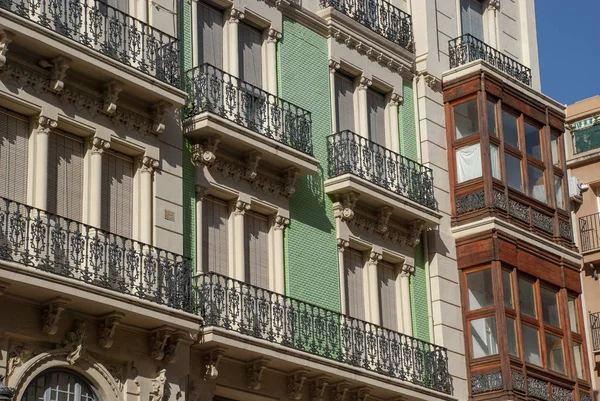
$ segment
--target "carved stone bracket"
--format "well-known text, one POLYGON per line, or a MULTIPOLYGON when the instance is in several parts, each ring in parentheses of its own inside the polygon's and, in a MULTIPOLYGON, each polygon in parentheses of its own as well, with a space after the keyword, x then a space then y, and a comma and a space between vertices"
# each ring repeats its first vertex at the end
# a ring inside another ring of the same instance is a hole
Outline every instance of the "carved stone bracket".
POLYGON ((213 165, 216 160, 216 153, 218 145, 220 141, 220 136, 216 135, 212 135, 196 144, 192 145, 192 160, 195 165, 199 166, 203 164, 209 166, 213 165))
POLYGON ((377 265, 379 261, 381 261, 383 258, 382 254, 372 251, 369 255, 369 259, 368 261, 369 265, 377 265))
POLYGON ((287 197, 288 197, 295 193, 295 187, 298 175, 299 175, 299 170, 294 167, 290 167, 284 170, 284 182, 282 194, 287 197))
POLYGON ((117 101, 118 97, 124 86, 124 83, 114 80, 104 85, 103 93, 103 113, 109 115, 113 115, 117 108, 117 101))
POLYGON ((248 211, 251 209, 251 205, 249 203, 239 200, 237 201, 236 201, 234 213, 238 215, 243 215, 248 211))
POLYGON ((250 182, 254 181, 257 177, 258 173, 258 167, 262 154, 256 150, 252 150, 245 155, 245 165, 246 169, 244 178, 250 182))
POLYGON ((101 138, 97 137, 94 137, 92 141, 92 147, 91 152, 97 154, 101 154, 106 150, 110 148, 110 142, 101 138))
POLYGON ((343 252, 350 246, 349 241, 343 240, 345 239, 338 238, 337 241, 337 247, 339 252, 343 252))
POLYGON ((388 230, 388 223, 389 219, 392 214, 392 208, 388 206, 383 206, 385 207, 381 207, 378 211, 376 232, 383 234, 387 232, 388 230))
POLYGON ((10 282, 0 281, 0 296, 2 296, 10 286, 10 282))
POLYGON ((326 391, 330 384, 330 378, 327 376, 320 376, 311 381, 309 389, 310 401, 324 401, 326 397, 326 391))
POLYGON ((299 401, 302 397, 302 393, 304 384, 308 376, 309 371, 301 369, 288 376, 288 391, 289 389, 288 397, 292 400, 299 401))
POLYGON ((334 209, 334 216, 341 219, 343 221, 351 221, 355 216, 354 208, 355 209, 359 194, 355 192, 350 192, 345 194, 338 197, 339 207, 334 209))
POLYGON ((228 23, 239 23, 240 20, 244 19, 245 15, 241 10, 234 8, 232 8, 229 13, 228 23))
POLYGON ((56 334, 61 315, 64 310, 71 300, 67 298, 58 297, 49 301, 43 313, 42 320, 42 332, 48 335, 52 335, 56 334))
POLYGON ((182 339, 186 336, 186 333, 182 331, 177 331, 170 336, 165 347, 164 352, 164 356, 163 361, 170 363, 174 363, 176 360, 176 356, 177 348, 182 339))
POLYGON ((332 59, 329 59, 328 63, 330 71, 333 72, 341 68, 341 64, 338 62, 332 59))
POLYGON ((160 361, 165 358, 165 350, 169 339, 174 333, 176 329, 166 326, 164 326, 155 330, 150 338, 150 357, 155 360, 160 361))
POLYGON ((427 72, 425 72, 421 74, 427 86, 434 91, 441 91, 441 80, 438 78, 432 75, 427 72))
POLYGON ((407 245, 413 247, 419 244, 420 240, 420 236, 422 232, 424 226, 424 222, 420 220, 416 220, 412 222, 411 222, 409 226, 409 234, 408 238, 407 245))
POLYGON ((0 28, 0 69, 5 65, 7 60, 6 55, 8 48, 14 37, 14 34, 11 32, 0 28))
POLYGON ((267 41, 273 43, 275 43, 282 39, 282 33, 274 29, 269 29, 267 33, 267 41))
POLYGON ((497 11, 500 9, 500 0, 488 0, 488 9, 492 10, 497 11))
POLYGON ((12 348, 8 355, 8 359, 6 373, 6 379, 9 379, 14 372, 15 369, 28 361, 34 354, 34 350, 27 346, 22 344, 18 344, 12 348))
POLYGON ((164 132, 165 126, 164 120, 166 116, 171 110, 173 107, 170 103, 162 101, 153 106, 152 111, 152 121, 151 132, 155 134, 160 134, 164 132))
POLYGON ((368 401, 370 396, 371 390, 370 388, 366 387, 361 387, 354 392, 352 401, 368 401))
POLYGON ((165 397, 166 372, 166 369, 162 369, 158 371, 156 378, 152 379, 152 387, 150 391, 150 401, 162 401, 165 397))
POLYGON ((226 352, 226 348, 215 348, 206 354, 203 359, 204 361, 204 376, 203 374, 205 380, 215 380, 218 376, 218 370, 219 364, 226 352))
POLYGON ((112 347, 114 335, 118 326, 121 322, 124 317, 124 314, 118 312, 114 312, 104 316, 104 320, 100 322, 98 326, 98 339, 99 345, 103 348, 108 349, 112 347))
POLYGON ((247 388, 253 390, 260 390, 262 383, 262 378, 268 364, 271 360, 264 358, 260 358, 249 363, 247 370, 247 388))
POLYGON ((56 129, 58 125, 57 121, 42 115, 40 115, 37 119, 37 125, 36 132, 39 134, 48 135, 52 129, 56 129))
POLYGON ((86 340, 86 325, 84 321, 79 320, 75 320, 73 325, 73 329, 65 335, 65 338, 62 345, 64 350, 68 352, 66 359, 70 365, 74 365, 77 361, 83 354, 85 352, 86 340))
POLYGON ((279 215, 277 215, 274 220, 274 229, 277 230, 283 230, 288 227, 290 223, 290 219, 286 217, 279 215))
POLYGON ((349 391, 350 386, 350 382, 342 381, 335 384, 332 389, 331 396, 331 400, 334 401, 347 401, 346 396, 349 391))
POLYGON ((358 81, 358 89, 361 90, 365 90, 370 86, 372 85, 372 80, 365 77, 366 76, 361 76, 358 81))
POLYGON ((414 266, 406 265, 406 264, 401 267, 401 271, 400 276, 403 277, 410 277, 413 273, 414 275, 415 270, 414 266))
POLYGON ((143 172, 149 173, 153 173, 159 166, 159 161, 150 157, 146 156, 144 156, 140 161, 140 170, 143 172))
POLYGON ((66 73, 71 64, 71 60, 62 56, 58 56, 52 60, 51 67, 51 72, 49 90, 56 93, 63 91, 66 73))
POLYGON ((391 94, 390 99, 392 106, 396 107, 403 103, 403 97, 402 95, 395 92, 391 94))

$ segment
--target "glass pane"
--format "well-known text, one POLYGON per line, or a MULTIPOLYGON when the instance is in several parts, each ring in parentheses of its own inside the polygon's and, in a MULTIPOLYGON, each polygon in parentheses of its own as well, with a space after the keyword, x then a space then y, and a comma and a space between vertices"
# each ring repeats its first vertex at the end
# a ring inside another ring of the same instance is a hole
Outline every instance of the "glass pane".
POLYGON ((552 135, 551 138, 551 146, 552 158, 552 162, 554 166, 560 167, 561 162, 560 158, 559 137, 552 135))
POLYGON ((558 306, 557 297, 557 292, 542 287, 540 293, 541 291, 541 297, 543 318, 544 322, 551 325, 556 327, 560 327, 560 322, 558 306))
POLYGON ((473 99, 463 103, 462 103, 454 107, 455 138, 455 139, 459 139, 467 137, 479 132, 478 122, 477 103, 477 99, 473 99))
POLYGON ((575 365, 576 374, 579 379, 584 379, 584 370, 583 359, 584 361, 583 354, 583 348, 581 344, 573 343, 573 350, 575 365))
POLYGON ((537 318, 536 307, 534 292, 534 287, 532 282, 519 278, 518 282, 518 286, 520 309, 522 314, 535 318, 537 318))
POLYGON ((486 356, 498 354, 496 324, 495 317, 487 317, 471 321, 470 324, 472 348, 472 358, 478 358, 486 356))
POLYGON ((570 329, 572 332, 579 333, 579 328, 577 316, 577 299, 569 296, 568 301, 568 309, 569 317, 570 329))
POLYGON ((538 330, 536 328, 526 325, 522 324, 522 332, 523 342, 524 358, 526 362, 541 366, 542 362, 541 361, 538 330))
POLYGON ((520 148, 519 144, 518 135, 518 129, 517 118, 503 110, 502 114, 502 118, 504 138, 505 143, 512 146, 516 148, 520 148))
POLYGON ((509 354, 518 357, 519 353, 518 351, 517 338, 515 319, 508 317, 506 318, 507 330, 508 340, 509 354))
POLYGON ((528 190, 529 195, 538 200, 545 203, 547 202, 546 191, 545 186, 544 175, 544 171, 537 168, 533 166, 528 164, 527 168, 529 191, 528 190))
POLYGON ((457 179, 458 183, 464 182, 482 176, 481 159, 480 142, 475 144, 466 146, 456 150, 456 161, 457 179))
POLYGON ((499 158, 499 150, 497 146, 492 144, 490 144, 490 149, 491 169, 492 177, 497 179, 501 179, 500 163, 499 158))
POLYGON ((548 369, 564 374, 565 372, 564 356, 563 351, 562 338, 548 333, 546 333, 545 336, 547 355, 548 369))
POLYGON ((514 308, 513 299, 512 287, 511 282, 510 272, 506 270, 502 270, 502 280, 503 286, 504 300, 505 306, 512 308, 514 308))
POLYGON ((467 275, 468 300, 469 306, 469 310, 475 310, 487 307, 492 306, 494 302, 493 295, 491 269, 487 269, 472 273, 467 275))
POLYGON ((540 138, 540 129, 527 123, 524 123, 525 135, 526 150, 527 154, 532 156, 542 161, 542 154, 540 138))
POLYGON ((497 127, 496 120, 495 107, 495 103, 489 100, 487 102, 487 115, 488 129, 488 133, 491 135, 497 136, 497 127))
POLYGON ((564 202, 562 184, 562 178, 558 176, 555 176, 555 192, 556 204, 558 208, 563 209, 564 209, 564 202))
POLYGON ((505 162, 507 178, 507 182, 508 186, 519 191, 523 191, 522 179, 521 168, 521 160, 507 153, 505 155, 505 162))

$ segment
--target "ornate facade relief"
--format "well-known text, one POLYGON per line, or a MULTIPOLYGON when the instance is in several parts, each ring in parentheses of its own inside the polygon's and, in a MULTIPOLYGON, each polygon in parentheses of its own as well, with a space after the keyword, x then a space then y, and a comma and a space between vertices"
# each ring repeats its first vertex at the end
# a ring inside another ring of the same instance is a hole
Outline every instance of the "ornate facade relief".
POLYGON ((67 351, 66 361, 71 365, 74 365, 77 361, 82 356, 85 351, 86 335, 86 323, 80 320, 75 320, 73 325, 73 329, 66 334, 62 344, 62 348, 67 351))
POLYGON ((175 329, 165 326, 155 330, 150 338, 150 357, 155 360, 160 361, 164 360, 165 356, 165 351, 167 347, 168 342, 171 336, 175 333, 175 329))
POLYGON ((163 401, 165 398, 165 387, 167 379, 166 378, 166 369, 162 369, 158 371, 156 378, 152 379, 152 387, 150 393, 150 401, 163 401))
POLYGON ((370 398, 371 389, 366 387, 364 387, 357 389, 353 394, 352 401, 368 401, 370 398))
POLYGON ((98 325, 98 340, 100 347, 107 349, 111 348, 113 344, 113 339, 117 328, 124 316, 124 314, 117 312, 113 312, 113 313, 106 315, 102 321, 98 325))
POLYGON ((265 371, 269 362, 269 360, 265 358, 260 358, 249 363, 247 369, 247 388, 253 390, 260 390, 262 383, 262 378, 265 371))
POLYGON ((346 397, 349 391, 350 385, 350 383, 345 381, 341 381, 333 385, 331 396, 331 400, 334 401, 348 401, 347 397, 346 397))
POLYGON ((310 401, 324 401, 326 398, 326 392, 330 384, 330 378, 327 376, 320 376, 311 381, 310 385, 309 390, 310 401))
POLYGON ((152 123, 150 131, 155 134, 160 134, 164 132, 165 126, 164 119, 173 108, 172 104, 165 102, 159 102, 152 107, 152 123))
MULTIPOLYGON (((52 92, 58 93, 62 91, 64 87, 64 82, 66 75, 66 73, 72 62, 70 59, 60 56, 58 56, 51 61, 48 65, 51 69, 49 89, 52 92)), ((45 67, 47 62, 44 61, 40 62, 42 67, 45 67)))
POLYGON ((219 364, 226 352, 226 349, 222 348, 216 348, 207 353, 203 358, 204 362, 204 375, 203 373, 204 380, 215 380, 218 376, 218 370, 219 364))
POLYGON ((10 44, 14 36, 12 32, 0 28, 0 68, 4 67, 7 61, 6 56, 10 44))
POLYGON ((117 108, 117 104, 118 97, 124 86, 124 83, 114 80, 104 85, 103 92, 103 107, 102 112, 108 115, 113 115, 117 108))
POLYGON ((306 382, 309 372, 309 371, 302 369, 295 372, 288 376, 288 388, 289 392, 288 395, 289 399, 297 401, 302 398, 303 390, 304 383, 306 382))
POLYGON ((257 178, 258 174, 258 168, 259 162, 261 158, 261 153, 255 150, 252 150, 245 155, 245 166, 246 168, 244 178, 245 179, 251 182, 257 178))
POLYGON ((9 379, 17 367, 21 366, 28 361, 31 357, 35 355, 35 351, 31 348, 22 344, 14 345, 11 350, 8 354, 8 359, 6 371, 6 378, 9 379))
POLYGON ((54 299, 49 302, 44 310, 42 317, 42 332, 48 335, 52 335, 56 334, 61 315, 64 310, 71 300, 66 298, 59 297, 54 299))
POLYGON ((351 191, 343 195, 338 196, 337 202, 334 205, 334 217, 339 218, 343 221, 352 221, 355 216, 355 209, 359 194, 351 191))
POLYGON ((197 166, 203 165, 212 166, 216 160, 216 153, 218 145, 221 139, 219 135, 212 135, 201 141, 192 146, 192 159, 193 163, 197 166))

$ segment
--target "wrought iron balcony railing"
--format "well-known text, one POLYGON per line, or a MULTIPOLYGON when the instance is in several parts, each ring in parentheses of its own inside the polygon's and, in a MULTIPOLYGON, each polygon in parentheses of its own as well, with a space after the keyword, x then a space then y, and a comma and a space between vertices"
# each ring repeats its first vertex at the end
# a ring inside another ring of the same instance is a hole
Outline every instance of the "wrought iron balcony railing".
POLYGON ((531 69, 525 66, 473 36, 468 33, 462 36, 449 41, 449 51, 450 69, 463 65, 476 60, 480 60, 484 61, 515 79, 529 86, 532 84, 532 76, 531 69))
POLYGON ((438 207, 434 196, 433 173, 431 169, 386 148, 355 133, 346 130, 328 137, 328 162, 329 176, 334 177, 346 174, 353 174, 395 193, 434 210, 438 207))
POLYGON ((191 293, 192 275, 191 261, 177 254, 113 234, 0 197, 0 259, 25 265, 43 271, 88 283, 100 287, 186 311, 192 311, 191 293))
POLYGON ((179 43, 177 39, 107 4, 101 0, 0 0, 0 8, 36 23, 61 35, 173 86, 179 86, 180 71, 179 62, 179 43))
POLYGON ((589 126, 578 130, 572 131, 574 148, 575 154, 580 153, 588 151, 594 149, 600 148, 600 123, 595 125, 589 126))
POLYGON ((447 349, 335 312, 214 273, 205 273, 196 278, 196 293, 197 311, 203 319, 205 326, 215 326, 333 360, 372 371, 444 393, 452 394, 451 376, 448 371, 447 349))
POLYGON ((209 64, 204 64, 186 72, 185 79, 186 90, 188 94, 188 102, 184 110, 184 119, 189 119, 203 112, 211 112, 262 135, 309 155, 313 155, 311 113, 297 106, 227 73, 209 64))
POLYGON ((384 0, 321 0, 321 7, 331 7, 360 23, 362 25, 411 52, 414 52, 414 46, 412 22, 412 18, 410 15, 384 0))
POLYGON ((596 214, 587 215, 579 218, 579 225, 581 241, 581 248, 582 252, 597 250, 600 250, 600 214, 596 213, 596 214))
POLYGON ((600 351, 600 311, 595 313, 590 313, 589 316, 590 322, 590 326, 592 337, 593 352, 597 352, 600 351))

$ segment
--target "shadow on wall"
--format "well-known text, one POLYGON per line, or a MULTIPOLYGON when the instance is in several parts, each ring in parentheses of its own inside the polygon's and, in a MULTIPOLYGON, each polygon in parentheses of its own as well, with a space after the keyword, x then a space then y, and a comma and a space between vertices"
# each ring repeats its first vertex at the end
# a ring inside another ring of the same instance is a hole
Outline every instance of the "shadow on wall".
POLYGON ((318 172, 299 179, 296 184, 296 190, 289 203, 298 205, 300 207, 290 207, 292 221, 298 221, 317 229, 328 233, 332 232, 335 228, 328 217, 326 208, 329 207, 330 202, 326 202, 324 188, 324 169, 319 165, 318 172))

